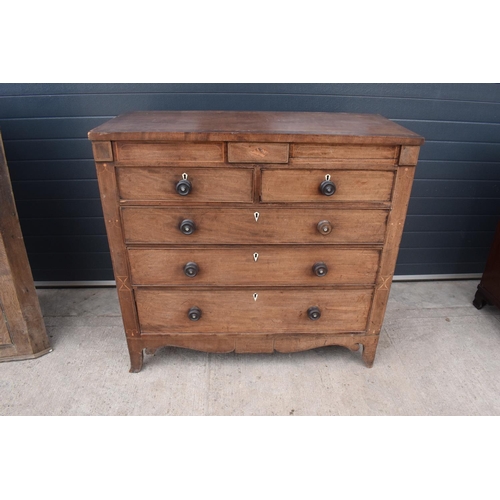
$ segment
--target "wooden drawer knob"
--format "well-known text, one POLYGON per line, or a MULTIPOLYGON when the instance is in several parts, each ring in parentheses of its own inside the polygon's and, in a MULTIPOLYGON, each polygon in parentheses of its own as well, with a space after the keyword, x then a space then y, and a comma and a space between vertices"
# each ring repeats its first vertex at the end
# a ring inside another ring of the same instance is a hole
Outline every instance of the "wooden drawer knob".
POLYGON ((191 278, 196 276, 198 274, 199 270, 199 269, 198 265, 194 262, 189 262, 185 264, 184 269, 184 273, 186 276, 191 278))
POLYGON ((176 191, 179 195, 183 196, 187 196, 191 191, 192 186, 190 181, 186 179, 183 179, 176 183, 176 191))
POLYGON ((328 272, 328 268, 325 262, 316 262, 313 266, 313 271, 318 277, 322 277, 326 275, 328 272))
POLYGON ((196 307, 191 307, 188 312, 188 318, 192 321, 198 321, 201 317, 201 311, 198 307, 194 306, 196 307))
POLYGON ((189 235, 193 233, 195 231, 196 227, 194 221, 193 221, 189 219, 184 219, 179 226, 179 230, 184 234, 189 235))
POLYGON ((327 196, 331 196, 335 193, 336 189, 335 185, 332 181, 328 180, 324 180, 319 186, 319 190, 323 195, 327 196))
POLYGON ((307 312, 309 319, 314 321, 319 319, 321 316, 321 312, 319 308, 315 306, 311 307, 310 307, 307 312))
POLYGON ((332 230, 332 227, 330 222, 326 220, 323 220, 317 223, 317 229, 321 234, 325 235, 329 234, 332 230))

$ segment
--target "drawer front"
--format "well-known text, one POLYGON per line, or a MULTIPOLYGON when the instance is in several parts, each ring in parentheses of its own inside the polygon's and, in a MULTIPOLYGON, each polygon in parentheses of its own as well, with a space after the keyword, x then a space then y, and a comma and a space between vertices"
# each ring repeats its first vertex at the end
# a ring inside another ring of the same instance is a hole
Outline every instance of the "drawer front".
POLYGON ((205 244, 305 243, 322 244, 351 243, 383 243, 384 239, 388 210, 343 210, 327 208, 313 208, 284 209, 259 207, 258 219, 253 209, 229 209, 178 207, 167 208, 123 207, 121 212, 126 243, 205 244), (196 229, 190 234, 184 234, 180 228, 185 220, 192 221, 196 229))
POLYGON ((177 202, 186 204, 200 202, 253 202, 253 170, 249 168, 241 168, 237 169, 231 168, 224 169, 220 168, 175 168, 131 167, 131 168, 117 168, 117 180, 120 197, 126 200, 157 200, 177 202), (183 180, 183 174, 187 174, 188 190, 189 194, 183 196, 176 191, 178 183, 183 180))
POLYGON ((202 162, 207 163, 224 161, 224 143, 199 143, 179 142, 157 143, 129 142, 117 142, 115 145, 115 160, 117 163, 134 165, 163 165, 167 166, 171 163, 176 162, 202 162))
POLYGON ((390 200, 394 181, 394 173, 390 171, 323 170, 262 170, 262 202, 312 202, 361 201, 368 201, 385 202, 390 200), (322 190, 328 185, 327 176, 334 186, 334 191, 332 195, 323 194, 322 190))
POLYGON ((372 289, 356 290, 301 289, 295 290, 272 289, 200 290, 153 290, 140 288, 135 290, 141 333, 310 333, 359 332, 365 330, 373 292, 372 289), (202 312, 199 321, 193 321, 188 318, 188 313, 194 306, 202 312), (316 306, 322 315, 316 321, 308 318, 308 309, 316 306))
POLYGON ((291 156, 295 158, 318 158, 335 160, 352 159, 392 159, 396 161, 399 150, 399 146, 377 146, 345 145, 311 144, 302 144, 293 144, 291 156))
POLYGON ((221 247, 203 248, 191 247, 185 248, 129 249, 129 254, 132 282, 136 285, 262 285, 275 285, 279 286, 296 285, 369 284, 375 283, 379 260, 380 251, 373 249, 340 249, 336 247, 322 246, 287 247, 259 245, 233 248, 221 247))
POLYGON ((228 143, 228 162, 233 163, 287 163, 289 156, 289 147, 288 143, 228 143))

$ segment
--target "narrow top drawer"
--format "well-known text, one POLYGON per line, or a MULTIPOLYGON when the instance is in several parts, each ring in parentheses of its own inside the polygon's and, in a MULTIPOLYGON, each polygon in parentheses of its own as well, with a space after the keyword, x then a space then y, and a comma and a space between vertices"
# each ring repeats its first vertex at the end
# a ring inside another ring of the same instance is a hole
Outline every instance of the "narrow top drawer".
POLYGON ((164 143, 119 142, 118 142, 115 145, 115 162, 127 165, 166 166, 175 162, 201 162, 205 163, 224 162, 224 147, 223 143, 172 142, 164 143))
POLYGON ((246 143, 228 143, 228 163, 287 163, 289 156, 289 147, 288 143, 263 143, 250 142, 246 143))
POLYGON ((295 158, 314 159, 346 160, 351 159, 367 159, 392 160, 397 161, 399 146, 360 145, 330 144, 305 144, 299 143, 293 144, 291 156, 295 158))

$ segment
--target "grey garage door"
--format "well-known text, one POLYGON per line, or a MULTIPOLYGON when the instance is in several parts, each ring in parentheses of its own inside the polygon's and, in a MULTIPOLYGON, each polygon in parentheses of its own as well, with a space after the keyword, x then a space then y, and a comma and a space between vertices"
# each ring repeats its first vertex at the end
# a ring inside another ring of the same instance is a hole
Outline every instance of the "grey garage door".
POLYGON ((455 274, 482 272, 495 227, 500 215, 500 85, 494 84, 0 84, 0 124, 29 257, 37 281, 76 281, 113 279, 90 145, 86 137, 88 130, 121 113, 137 110, 174 110, 187 109, 316 111, 378 113, 403 125, 425 137, 413 190, 396 273, 402 275, 455 274))

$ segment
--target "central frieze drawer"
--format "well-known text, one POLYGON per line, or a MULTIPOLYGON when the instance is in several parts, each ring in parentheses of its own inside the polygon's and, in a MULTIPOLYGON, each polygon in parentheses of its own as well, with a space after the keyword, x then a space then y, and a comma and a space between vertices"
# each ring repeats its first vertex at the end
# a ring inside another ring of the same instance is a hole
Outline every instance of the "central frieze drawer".
POLYGON ((384 202, 390 201, 394 180, 394 171, 376 171, 342 170, 333 169, 329 170, 318 169, 310 170, 292 170, 279 169, 271 170, 263 169, 262 174, 262 202, 329 202, 344 201, 355 202, 360 201, 367 202, 371 201, 384 202))
POLYGON ((243 285, 309 285, 322 286, 336 284, 374 284, 381 251, 374 249, 348 249, 325 246, 290 247, 257 245, 251 246, 231 248, 223 247, 199 248, 195 247, 181 248, 132 248, 128 250, 132 280, 134 285, 211 285, 220 286, 243 285))
POLYGON ((383 243, 388 213, 388 210, 346 210, 327 208, 290 208, 284 209, 255 206, 255 209, 233 208, 229 209, 180 207, 164 208, 134 207, 123 207, 121 212, 126 243, 205 244, 307 243, 312 244, 361 243, 366 244, 383 243))
POLYGON ((228 163, 287 163, 289 156, 289 147, 288 143, 257 143, 248 142, 244 143, 228 143, 228 163))
POLYGON ((117 178, 119 194, 122 200, 159 200, 183 203, 210 202, 252 202, 253 196, 253 170, 249 168, 198 168, 174 167, 168 168, 140 167, 122 168, 117 168, 117 178), (183 186, 186 191, 179 191, 183 186))
POLYGON ((304 333, 312 333, 359 332, 365 330, 373 292, 373 289, 351 290, 319 289, 293 290, 252 288, 248 289, 218 290, 158 290, 139 288, 135 290, 139 321, 142 333, 304 333), (314 320, 310 319, 309 311, 315 307, 321 317, 314 320), (195 307, 199 314, 199 319, 195 322, 188 317, 195 307))

